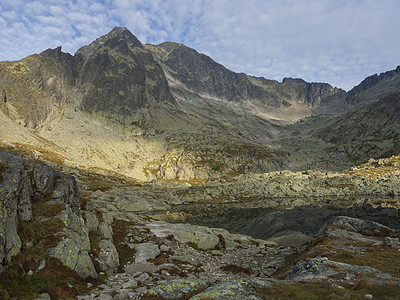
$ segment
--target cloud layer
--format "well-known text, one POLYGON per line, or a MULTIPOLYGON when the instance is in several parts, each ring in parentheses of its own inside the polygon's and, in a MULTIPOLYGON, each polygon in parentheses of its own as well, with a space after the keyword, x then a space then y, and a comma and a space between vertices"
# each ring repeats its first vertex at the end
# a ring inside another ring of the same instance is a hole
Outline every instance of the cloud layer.
POLYGON ((73 53, 80 47, 108 32, 115 26, 125 26, 144 43, 159 43, 165 41, 180 42, 210 56, 233 71, 279 80, 285 77, 301 77, 308 81, 327 82, 346 89, 351 88, 367 76, 395 68, 400 62, 400 2, 396 0, 274 0, 191 0, 155 0, 151 1, 109 0, 99 1, 67 0, 44 0, 38 1, 0 0, 0 60, 16 60, 31 54, 62 45, 63 51, 73 53))

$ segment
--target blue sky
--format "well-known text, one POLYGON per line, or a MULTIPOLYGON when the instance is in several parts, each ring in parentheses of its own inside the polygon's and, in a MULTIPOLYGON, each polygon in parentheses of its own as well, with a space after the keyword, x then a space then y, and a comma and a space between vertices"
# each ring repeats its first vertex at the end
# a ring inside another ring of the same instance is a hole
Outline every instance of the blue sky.
POLYGON ((115 26, 125 26, 144 43, 156 44, 165 41, 180 42, 208 55, 231 70, 281 81, 283 77, 300 77, 311 82, 326 82, 348 90, 369 75, 393 69, 400 64, 400 0, 188 0, 155 0, 151 1, 131 0, 84 1, 78 0, 44 0, 38 1, 0 0, 0 60, 16 60, 31 54, 61 45, 64 51, 72 54, 80 47, 107 33, 115 26))

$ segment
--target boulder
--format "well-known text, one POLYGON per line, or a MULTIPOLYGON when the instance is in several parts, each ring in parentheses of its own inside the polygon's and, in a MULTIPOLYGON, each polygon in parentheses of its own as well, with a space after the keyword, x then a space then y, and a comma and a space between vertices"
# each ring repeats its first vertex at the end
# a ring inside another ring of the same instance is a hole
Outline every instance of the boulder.
POLYGON ((176 279, 171 281, 167 283, 150 289, 145 292, 144 295, 145 298, 154 299, 188 299, 188 295, 201 291, 207 288, 213 282, 208 280, 203 280, 197 279, 199 280, 189 279, 176 279))
POLYGON ((326 225, 345 230, 355 232, 361 233, 365 232, 369 232, 372 234, 378 234, 384 231, 391 231, 393 230, 386 226, 373 221, 365 220, 344 216, 337 216, 328 221, 326 225))
POLYGON ((397 238, 385 237, 383 241, 384 244, 390 247, 400 247, 400 243, 399 238, 397 238))
POLYGON ((178 261, 183 263, 192 265, 196 266, 199 265, 199 261, 196 257, 188 255, 180 255, 176 256, 170 256, 169 259, 171 261, 178 261))
POLYGON ((161 253, 159 248, 156 244, 152 243, 140 243, 142 244, 133 245, 136 250, 135 263, 143 262, 149 259, 154 259, 161 253))
POLYGON ((286 278, 286 280, 297 281, 317 281, 326 280, 332 276, 337 276, 338 273, 347 274, 352 273, 359 277, 363 275, 367 278, 369 283, 376 283, 375 279, 379 279, 381 283, 385 280, 392 280, 393 278, 391 275, 374 268, 366 266, 353 265, 330 260, 325 257, 317 257, 315 258, 308 258, 300 261, 293 266, 286 278))
POLYGON ((101 240, 99 243, 99 247, 100 249, 99 254, 99 258, 95 260, 99 262, 101 270, 105 272, 108 275, 116 274, 119 264, 119 256, 117 251, 113 243, 109 240, 101 240))
POLYGON ((269 287, 273 285, 270 281, 266 280, 258 279, 252 278, 254 279, 235 279, 223 281, 211 286, 202 292, 190 298, 191 300, 212 299, 230 299, 235 300, 260 299, 255 295, 257 294, 256 289, 269 287))
POLYGON ((49 255, 59 259, 63 264, 77 272, 82 278, 93 277, 98 277, 89 255, 90 247, 90 241, 86 227, 82 218, 75 214, 69 206, 67 205, 65 210, 61 213, 61 218, 66 226, 60 234, 63 236, 62 241, 54 248, 49 250, 49 255))
POLYGON ((337 271, 327 265, 328 260, 325 256, 321 258, 310 258, 299 261, 296 265, 294 265, 289 273, 286 278, 286 280, 292 280, 296 281, 301 280, 323 280, 332 275, 337 274, 337 271))

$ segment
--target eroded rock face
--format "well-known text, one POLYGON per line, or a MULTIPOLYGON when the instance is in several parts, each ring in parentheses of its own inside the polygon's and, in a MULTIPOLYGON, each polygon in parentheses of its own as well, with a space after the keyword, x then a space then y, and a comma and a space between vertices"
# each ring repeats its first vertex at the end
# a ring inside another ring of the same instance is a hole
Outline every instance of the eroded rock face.
POLYGON ((162 66, 169 77, 170 83, 176 89, 185 89, 204 97, 223 99, 229 101, 240 102, 256 100, 254 103, 261 103, 268 107, 288 107, 293 102, 303 103, 311 107, 316 107, 322 104, 328 104, 342 101, 345 96, 345 91, 322 83, 308 83, 301 79, 285 78, 281 84, 273 80, 269 80, 261 77, 257 78, 241 73, 232 72, 216 62, 209 57, 181 44, 170 42, 166 42, 156 46, 150 45, 145 46, 151 50, 153 55, 162 66))
POLYGON ((87 229, 82 218, 73 212, 71 208, 67 206, 65 210, 61 214, 61 218, 65 225, 65 227, 60 234, 63 236, 62 241, 54 248, 49 251, 49 255, 53 256, 60 260, 65 265, 75 271, 85 279, 89 276, 96 277, 97 275, 92 261, 89 255, 89 252, 91 248, 87 229))
POLYGON ((389 71, 379 74, 380 75, 375 74, 367 77, 358 85, 354 87, 347 93, 346 98, 346 102, 352 104, 362 102, 366 99, 372 99, 385 93, 395 92, 399 90, 400 84, 400 65, 394 70, 389 71))
POLYGON ((71 102, 71 88, 73 84, 76 73, 76 64, 72 55, 63 53, 60 47, 55 49, 49 49, 39 54, 33 55, 16 62, 4 62, 0 63, 0 83, 3 88, 3 98, 7 99, 0 106, 0 110, 6 115, 21 125, 31 128, 36 128, 60 106, 71 102))
MULTIPOLYGON (((62 238, 56 247, 49 249, 49 255, 55 257, 68 267, 74 270, 80 275, 85 278, 89 276, 96 277, 97 275, 89 253, 91 247, 88 233, 89 231, 82 217, 77 185, 73 176, 61 173, 42 163, 24 160, 19 157, 4 151, 0 150, 0 226, 0 252, 1 272, 5 269, 13 256, 20 252, 22 243, 17 230, 19 220, 24 221, 35 219, 41 222, 58 219, 64 224, 60 232, 53 233, 62 238), (38 215, 33 215, 32 200, 43 204, 58 205, 62 210, 54 215, 46 216, 46 210, 51 208, 43 205, 42 211, 37 211, 38 215)), ((118 255, 109 266, 115 269, 115 263, 118 259, 118 255)), ((33 240, 23 247, 32 247, 33 240)), ((93 226, 97 221, 89 217, 93 226)))
POLYGON ((119 265, 119 255, 112 241, 108 240, 101 240, 99 244, 100 251, 99 254, 99 258, 96 260, 99 262, 101 270, 105 272, 108 275, 116 274, 117 273, 117 269, 119 265))
POLYGON ((145 49, 137 38, 125 28, 117 28, 91 44, 78 50, 75 56, 80 64, 78 82, 84 95, 80 106, 83 111, 95 113, 107 118, 112 118, 114 122, 129 126, 133 122, 138 122, 134 118, 135 110, 148 104, 167 101, 173 103, 174 99, 171 94, 163 71, 149 51, 145 49))
POLYGON ((4 270, 13 256, 20 252, 21 244, 21 240, 17 233, 18 214, 25 220, 29 220, 32 218, 31 201, 32 190, 30 182, 27 178, 27 172, 24 167, 23 160, 4 151, 0 151, 0 265, 0 272, 4 270))

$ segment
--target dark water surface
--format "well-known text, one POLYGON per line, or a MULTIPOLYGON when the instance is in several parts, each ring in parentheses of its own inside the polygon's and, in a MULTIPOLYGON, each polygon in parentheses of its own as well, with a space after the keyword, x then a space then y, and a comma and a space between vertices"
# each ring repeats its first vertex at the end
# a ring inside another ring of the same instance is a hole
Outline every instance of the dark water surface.
MULTIPOLYGON (((298 232, 310 236, 316 234, 325 223, 332 217, 341 215, 374 221, 385 225, 395 229, 400 229, 400 211, 394 207, 400 207, 400 198, 364 197, 349 197, 347 198, 338 198, 324 199, 318 198, 302 199, 302 202, 308 203, 303 205, 289 207, 269 207, 270 199, 263 204, 262 200, 231 203, 212 203, 183 205, 174 207, 173 212, 184 212, 189 213, 193 216, 187 220, 188 223, 207 226, 224 228, 233 233, 239 233, 248 235, 257 238, 266 239, 284 235, 290 232, 298 232)), ((275 202, 282 201, 282 199, 276 199, 275 202)))

